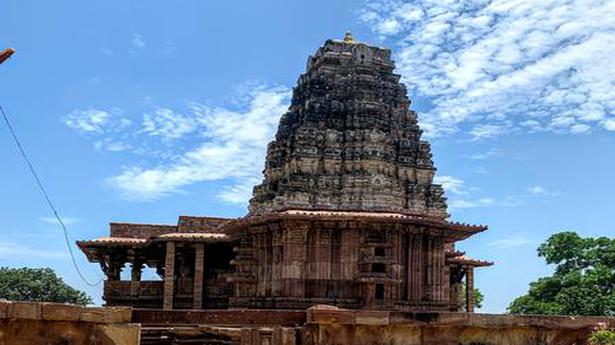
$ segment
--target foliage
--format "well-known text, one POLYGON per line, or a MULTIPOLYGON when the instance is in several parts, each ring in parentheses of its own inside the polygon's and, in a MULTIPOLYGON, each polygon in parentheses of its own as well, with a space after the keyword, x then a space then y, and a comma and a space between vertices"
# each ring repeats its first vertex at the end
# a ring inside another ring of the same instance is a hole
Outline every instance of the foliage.
MULTIPOLYGON (((475 309, 478 309, 482 308, 484 300, 484 296, 483 294, 478 288, 474 288, 474 305, 475 309)), ((463 300, 462 298, 463 303, 462 306, 465 312, 466 310, 466 287, 467 286, 463 285, 462 292, 463 300)))
POLYGON ((49 268, 16 268, 0 267, 0 298, 16 301, 29 301, 46 302, 69 303, 84 305, 93 303, 91 298, 85 293, 75 289, 68 285, 49 268))
POLYGON ((594 331, 591 335, 589 339, 589 344, 592 345, 615 345, 615 332, 611 330, 605 329, 601 329, 594 331))
POLYGON ((611 316, 615 315, 615 240, 604 237, 594 238, 583 238, 574 232, 561 232, 553 235, 538 248, 538 255, 545 258, 546 263, 556 265, 554 274, 549 277, 543 277, 530 284, 529 292, 513 301, 508 308, 509 312, 515 314, 580 315, 594 315, 611 316))

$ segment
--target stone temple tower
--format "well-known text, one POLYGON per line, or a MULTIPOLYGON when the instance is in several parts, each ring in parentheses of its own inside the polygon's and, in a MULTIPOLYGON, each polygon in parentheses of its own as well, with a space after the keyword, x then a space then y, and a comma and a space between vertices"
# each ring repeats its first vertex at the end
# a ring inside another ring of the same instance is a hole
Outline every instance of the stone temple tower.
POLYGON ((293 93, 292 103, 287 113, 283 115, 275 139, 268 147, 263 183, 254 188, 254 195, 250 202, 250 214, 260 214, 292 208, 316 210, 335 210, 390 212, 447 218, 446 205, 442 187, 433 183, 435 169, 433 165, 429 142, 422 141, 416 113, 409 109, 410 102, 405 86, 399 82, 401 75, 395 74, 390 50, 356 42, 348 32, 343 40, 329 40, 308 59, 306 72, 300 76, 293 93))

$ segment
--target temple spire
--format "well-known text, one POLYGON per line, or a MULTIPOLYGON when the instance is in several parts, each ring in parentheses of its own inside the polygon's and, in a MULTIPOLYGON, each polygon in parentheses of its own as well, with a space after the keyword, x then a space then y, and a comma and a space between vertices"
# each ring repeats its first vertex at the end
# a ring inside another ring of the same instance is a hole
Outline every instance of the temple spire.
POLYGON ((343 41, 346 43, 356 43, 356 41, 352 35, 350 31, 346 31, 344 37, 343 41))

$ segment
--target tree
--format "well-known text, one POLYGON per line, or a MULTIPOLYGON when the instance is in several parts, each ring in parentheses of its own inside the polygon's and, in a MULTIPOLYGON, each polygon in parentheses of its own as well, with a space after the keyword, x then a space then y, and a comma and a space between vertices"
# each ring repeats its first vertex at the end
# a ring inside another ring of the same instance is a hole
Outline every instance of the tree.
POLYGON ((591 335, 589 339, 589 343, 592 345, 615 345, 615 334, 612 330, 604 329, 601 329, 594 331, 591 335))
POLYGON ((16 268, 0 267, 0 298, 15 301, 26 301, 47 302, 70 303, 84 305, 93 303, 91 299, 86 293, 75 289, 68 285, 49 268, 16 268))
POLYGON ((604 237, 594 238, 583 238, 574 232, 561 232, 553 235, 538 248, 538 255, 545 258, 546 263, 556 265, 554 274, 549 277, 543 277, 530 284, 529 292, 513 301, 508 307, 508 311, 513 314, 582 315, 592 315, 611 316, 615 315, 615 240, 604 237))

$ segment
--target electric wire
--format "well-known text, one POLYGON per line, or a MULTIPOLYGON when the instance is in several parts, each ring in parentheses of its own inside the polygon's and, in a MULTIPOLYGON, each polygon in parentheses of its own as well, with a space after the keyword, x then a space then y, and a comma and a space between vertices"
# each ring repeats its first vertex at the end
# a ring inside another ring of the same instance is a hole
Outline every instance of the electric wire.
POLYGON ((23 146, 18 138, 14 129, 3 107, 0 104, 0 111, 12 137, 17 146, 22 157, 26 163, 37 184, 38 188, 44 197, 53 214, 62 228, 64 236, 64 240, 69 252, 72 264, 80 279, 86 284, 90 286, 98 286, 103 280, 101 279, 94 283, 87 280, 81 271, 76 261, 72 247, 70 243, 68 230, 64 222, 60 216, 49 195, 43 185, 33 165, 27 155, 23 146))

